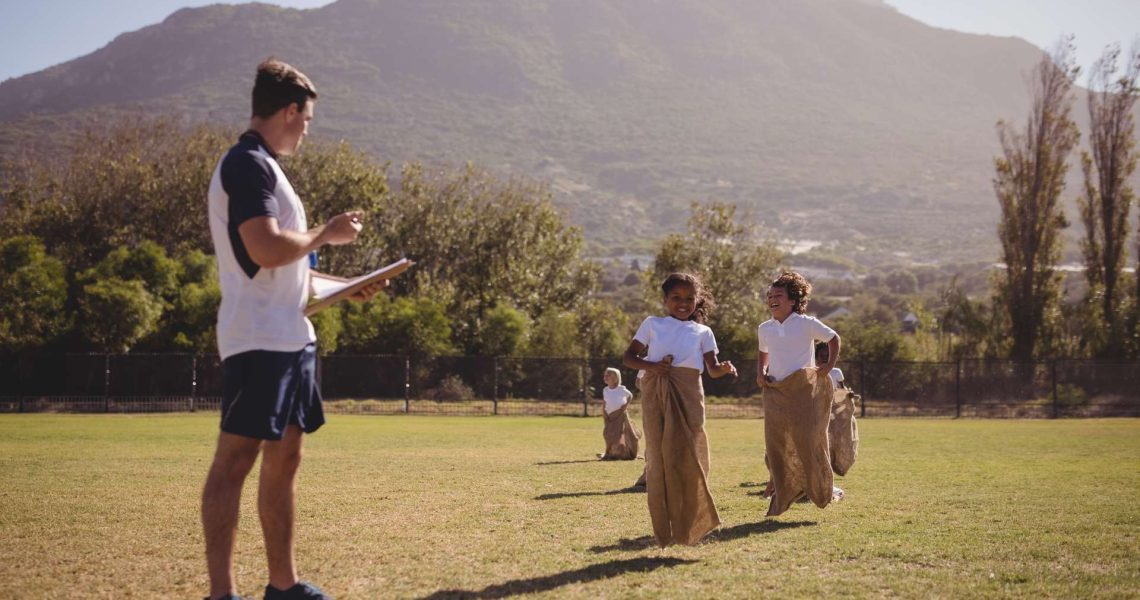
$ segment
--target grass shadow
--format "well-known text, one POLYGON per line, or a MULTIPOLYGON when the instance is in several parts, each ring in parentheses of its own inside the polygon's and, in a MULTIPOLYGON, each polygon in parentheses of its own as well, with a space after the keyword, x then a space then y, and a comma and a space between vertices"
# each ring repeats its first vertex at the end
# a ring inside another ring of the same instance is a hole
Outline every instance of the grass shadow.
POLYGON ((623 494, 644 493, 646 489, 643 487, 631 486, 631 487, 603 492, 571 492, 543 494, 535 497, 534 500, 546 500, 590 496, 607 496, 623 494))
POLYGON ((713 532, 702 543, 711 543, 729 541, 743 538, 751 535, 773 533, 779 530, 818 525, 813 521, 781 521, 766 519, 766 520, 754 523, 746 523, 727 528, 722 528, 713 532))
POLYGON ((576 460, 554 461, 541 462, 533 463, 537 466, 560 465, 565 464, 593 463, 600 462, 600 459, 596 459, 576 460))
POLYGON ((603 553, 615 551, 625 551, 630 552, 644 550, 654 547, 657 544, 652 536, 643 536, 636 538, 623 538, 614 544, 602 546, 594 546, 589 548, 589 551, 595 553, 603 553))
POLYGON ((441 590, 425 597, 421 600, 466 599, 497 599, 517 595, 549 591, 565 585, 584 583, 611 578, 627 573, 641 573, 700 562, 696 560, 689 560, 671 557, 643 557, 633 559, 609 561, 551 575, 510 581, 485 587, 481 590, 441 590))

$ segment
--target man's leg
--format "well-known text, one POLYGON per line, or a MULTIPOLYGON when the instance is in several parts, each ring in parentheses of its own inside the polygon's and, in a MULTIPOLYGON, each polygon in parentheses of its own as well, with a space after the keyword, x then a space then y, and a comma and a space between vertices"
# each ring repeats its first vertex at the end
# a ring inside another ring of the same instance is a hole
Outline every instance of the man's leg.
POLYGON ((202 520, 205 537, 207 563, 210 582, 210 597, 216 599, 228 594, 236 594, 233 572, 233 552, 243 484, 256 459, 262 440, 221 432, 218 439, 215 455, 202 494, 202 520))
POLYGON ((299 426, 291 424, 287 427, 283 440, 266 442, 262 458, 258 499, 259 514, 264 536, 269 570, 269 584, 279 590, 287 590, 298 582, 294 559, 295 481, 302 455, 303 434, 299 426))

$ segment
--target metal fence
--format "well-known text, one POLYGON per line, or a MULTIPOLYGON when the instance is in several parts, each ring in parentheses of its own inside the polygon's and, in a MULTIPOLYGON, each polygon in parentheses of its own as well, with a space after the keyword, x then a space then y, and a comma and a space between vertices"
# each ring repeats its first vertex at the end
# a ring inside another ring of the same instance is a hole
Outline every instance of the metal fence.
MULTIPOLYGON (((369 356, 333 355, 319 358, 318 367, 322 391, 329 411, 382 414, 523 415, 599 415, 603 373, 608 366, 621 369, 624 384, 636 393, 632 412, 637 412, 635 372, 621 366, 620 358, 443 357, 369 356)), ((862 397, 861 416, 986 417, 1073 417, 1140 416, 1140 362, 1060 359, 1030 363, 989 360, 963 360, 952 362, 840 362, 848 384, 862 397)), ((218 357, 177 354, 0 355, 0 412, 174 412, 218 410, 222 393, 222 366, 218 357)), ((737 378, 704 379, 709 417, 762 417, 762 400, 755 382, 755 360, 739 362, 737 378)))

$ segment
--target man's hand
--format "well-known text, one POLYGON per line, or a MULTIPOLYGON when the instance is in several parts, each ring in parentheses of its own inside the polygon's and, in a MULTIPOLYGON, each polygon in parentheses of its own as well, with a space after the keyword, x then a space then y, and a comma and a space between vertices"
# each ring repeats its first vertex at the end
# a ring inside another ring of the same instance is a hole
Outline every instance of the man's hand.
POLYGON ((368 285, 349 296, 349 300, 357 302, 366 302, 370 300, 378 293, 389 285, 389 280, 380 280, 368 285))
POLYGON ((323 242, 332 245, 343 245, 353 242, 363 227, 362 223, 363 211, 350 211, 332 217, 325 225, 322 232, 323 242))

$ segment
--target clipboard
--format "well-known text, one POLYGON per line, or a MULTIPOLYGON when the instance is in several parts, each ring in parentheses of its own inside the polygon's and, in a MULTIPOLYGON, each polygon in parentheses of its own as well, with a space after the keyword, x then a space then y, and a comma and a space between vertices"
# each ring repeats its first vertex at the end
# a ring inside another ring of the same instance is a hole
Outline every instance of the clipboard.
POLYGON ((351 296, 365 287, 380 280, 390 279, 402 273, 415 264, 411 259, 403 258, 397 261, 370 273, 326 287, 313 296, 314 302, 305 308, 304 315, 308 317, 334 304, 351 296))

